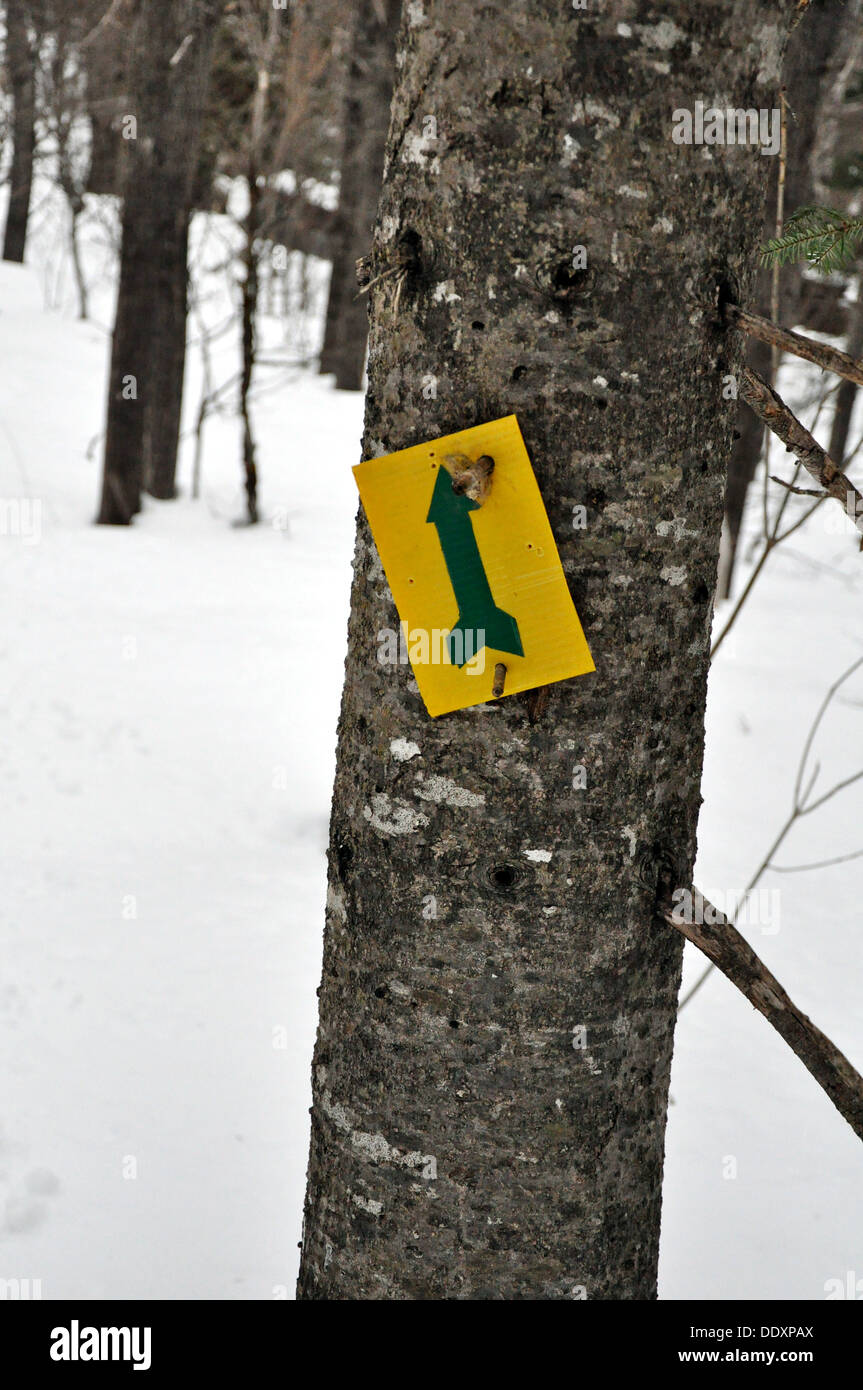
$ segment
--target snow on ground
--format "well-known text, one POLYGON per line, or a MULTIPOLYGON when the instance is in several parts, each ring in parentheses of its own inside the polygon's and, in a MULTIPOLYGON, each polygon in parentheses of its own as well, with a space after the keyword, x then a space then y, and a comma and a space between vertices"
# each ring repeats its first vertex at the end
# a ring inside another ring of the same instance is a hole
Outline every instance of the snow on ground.
MULTIPOLYGON (((681 1013, 676 1040, 667 1146, 660 1297, 823 1299, 829 1279, 863 1278, 863 1147, 784 1042, 719 973, 715 972, 681 1013)), ((863 652, 863 561, 851 523, 831 501, 774 553, 712 667, 708 700, 706 757, 696 879, 707 896, 744 889, 787 818, 803 742, 828 688, 863 652)), ((859 1068, 863 1067, 861 859, 817 871, 765 875, 758 886, 768 892, 766 921, 740 928, 795 1001, 859 1068)), ((857 783, 798 823, 773 860, 783 867, 831 858, 863 848, 863 783, 857 783)), ((863 673, 861 669, 840 691, 817 737, 810 766, 822 765, 814 796, 863 767, 863 673)), ((791 404, 818 389, 820 372, 786 362, 777 389, 791 404)), ((750 491, 746 530, 750 540, 761 532, 761 483, 750 491)), ((703 970, 704 960, 688 945, 682 995, 703 970)), ((770 471, 790 478, 789 458, 778 443, 771 451, 770 471)), ((713 629, 720 633, 730 608, 724 604, 713 629)), ((857 407, 853 442, 863 429, 863 412, 857 407)), ((789 520, 812 502, 795 498, 789 520)), ((822 422, 817 435, 826 441, 830 429, 822 422)))
MULTIPOLYGON (((238 421, 227 410, 207 422, 201 500, 189 500, 192 440, 184 442, 179 502, 151 503, 131 530, 95 528, 111 302, 112 209, 105 199, 93 207, 87 231, 94 323, 74 321, 74 291, 50 206, 38 222, 30 269, 0 266, 0 551, 5 875, 0 934, 0 1278, 41 1279, 43 1297, 267 1298, 293 1295, 308 1133, 309 1082, 325 890, 325 842, 345 639, 362 401, 301 368, 262 367, 256 412, 265 525, 232 530, 241 509, 238 421)), ((673 1076, 661 1267, 662 1297, 823 1298, 825 1280, 863 1271, 863 1157, 859 1143, 785 1045, 721 977, 714 976, 681 1015, 673 1076)), ((773 557, 712 672, 698 878, 707 892, 743 887, 786 813, 800 745, 827 684, 862 650, 860 560, 852 542, 815 520, 773 557)), ((765 877, 764 886, 781 890, 780 931, 748 934, 799 1004, 861 1065, 859 862, 814 873, 765 877)), ((863 845, 863 796, 856 786, 799 826, 777 862, 818 859, 863 845)), ((843 693, 816 746, 825 787, 863 761, 863 672, 843 693)), ((297 361, 315 350, 323 268, 312 266, 308 311, 285 337, 275 315, 263 324, 267 354, 297 361)), ((232 237, 222 218, 197 225, 197 263, 215 267, 232 237)), ((213 270, 201 312, 212 328, 226 319, 228 287, 213 270)), ((237 369, 233 330, 212 346, 216 385, 237 369)), ((192 425, 201 390, 201 351, 191 348, 186 422, 192 425)), ((782 385, 800 391, 814 377, 791 368, 782 385)), ((693 952, 685 982, 703 968, 693 952)), ((292 265, 292 302, 303 288, 292 265)))

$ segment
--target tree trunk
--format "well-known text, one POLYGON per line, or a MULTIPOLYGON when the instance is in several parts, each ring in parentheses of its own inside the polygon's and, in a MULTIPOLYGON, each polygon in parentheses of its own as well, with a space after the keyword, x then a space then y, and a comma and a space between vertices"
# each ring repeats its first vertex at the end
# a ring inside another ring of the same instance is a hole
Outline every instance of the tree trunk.
POLYGON ((185 346, 186 262, 189 211, 214 36, 224 0, 142 0, 132 42, 132 111, 137 123, 125 179, 120 278, 111 363, 102 497, 98 521, 107 524, 128 524, 139 509, 143 486, 162 498, 174 496, 185 346))
POLYGON ((20 263, 24 260, 32 183, 35 140, 35 72, 28 31, 29 8, 24 0, 6 0, 6 29, 7 69, 12 97, 12 157, 9 179, 10 192, 4 236, 3 257, 5 261, 20 263))
MULTIPOLYGON (((839 468, 843 467, 847 453, 848 438, 858 387, 852 382, 843 378, 838 390, 828 450, 829 456, 839 468)), ((863 353, 863 299, 859 298, 853 309, 853 316, 847 347, 848 353, 858 359, 863 353)))
MULTIPOLYGON (((785 215, 814 201, 813 162, 820 105, 833 54, 841 35, 844 10, 843 0, 826 0, 806 13, 792 33, 782 69, 789 106, 787 129, 788 148, 785 193, 785 215)), ((728 470, 725 512, 726 535, 718 582, 718 598, 729 598, 738 542, 748 489, 757 469, 763 443, 763 427, 743 402, 738 411, 737 433, 728 470)), ((791 327, 798 322, 803 290, 802 266, 792 264, 780 269, 780 320, 791 327)), ((769 318, 772 270, 764 269, 758 274, 752 307, 769 318)), ((747 358, 749 366, 767 380, 771 376, 771 349, 760 343, 749 344, 747 358)), ((774 167, 764 222, 763 241, 775 235, 776 199, 777 184, 774 167)))
POLYGON ((95 194, 115 195, 121 191, 121 139, 110 118, 106 118, 92 105, 89 112, 91 139, 89 164, 86 191, 95 194))
POLYGON ((155 328, 153 362, 154 399, 158 402, 158 408, 148 413, 145 457, 148 461, 147 491, 156 498, 168 501, 176 496, 176 467, 181 420, 186 350, 188 304, 188 249, 190 210, 184 206, 177 213, 171 236, 163 245, 164 291, 155 304, 155 328))
POLYGON ((367 303, 357 295, 356 262, 369 251, 380 188, 394 77, 395 41, 402 0, 357 0, 344 117, 344 144, 341 168, 339 204, 332 255, 332 269, 320 366, 321 373, 334 373, 338 389, 359 390, 362 384, 368 332, 367 303))
POLYGON ((788 4, 687 0, 664 22, 630 23, 632 7, 594 7, 588 15, 542 0, 478 7, 467 0, 433 0, 407 9, 371 277, 403 267, 374 285, 364 452, 366 458, 516 412, 597 668, 595 675, 552 687, 548 704, 516 698, 430 721, 404 668, 379 665, 377 632, 398 622, 364 519, 359 524, 330 844, 329 892, 299 1298, 310 1299, 646 1299, 655 1297, 665 1119, 682 949, 654 910, 661 883, 687 884, 695 852, 710 623, 732 415, 722 396, 723 376, 737 368, 736 337, 721 329, 720 299, 745 293, 761 224, 767 161, 754 149, 681 146, 671 142, 672 111, 709 93, 729 93, 737 107, 773 108, 788 4), (588 507, 587 529, 573 529, 573 507, 588 507), (423 138, 426 113, 436 116, 438 139, 423 138))
POLYGON ((258 479, 255 444, 250 406, 250 394, 254 372, 256 352, 256 325, 259 291, 258 253, 255 245, 260 215, 261 198, 255 162, 251 161, 247 175, 249 207, 244 230, 245 240, 243 259, 244 263, 244 277, 242 287, 241 334, 242 361, 240 387, 240 413, 243 429, 242 456, 248 525, 255 525, 259 522, 258 501, 258 479))

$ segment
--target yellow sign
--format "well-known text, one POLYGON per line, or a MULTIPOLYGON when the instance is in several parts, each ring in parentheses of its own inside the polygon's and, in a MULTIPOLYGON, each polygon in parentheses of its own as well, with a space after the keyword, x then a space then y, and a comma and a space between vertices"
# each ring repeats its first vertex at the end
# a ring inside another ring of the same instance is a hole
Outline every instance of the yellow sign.
POLYGON ((429 715, 435 716, 491 700, 496 667, 505 666, 503 694, 512 694, 593 671, 595 667, 565 580, 552 531, 515 415, 361 463, 354 468, 358 489, 401 622, 401 634, 392 634, 392 655, 379 651, 379 660, 399 659, 398 650, 406 650, 429 715), (493 468, 488 491, 452 484, 461 469, 478 460, 493 468))

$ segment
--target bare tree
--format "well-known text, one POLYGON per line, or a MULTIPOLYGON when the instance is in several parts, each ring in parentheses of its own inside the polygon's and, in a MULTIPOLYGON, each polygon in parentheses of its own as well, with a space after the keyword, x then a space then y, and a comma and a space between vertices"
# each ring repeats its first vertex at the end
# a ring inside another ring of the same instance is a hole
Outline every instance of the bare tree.
MULTIPOLYGON (((242 222, 241 341, 240 412, 243 431, 242 454, 248 525, 259 520, 257 460, 251 406, 257 351, 257 326, 261 260, 269 254, 280 225, 289 245, 295 242, 285 225, 290 221, 287 199, 276 178, 284 173, 298 185, 308 131, 314 129, 315 98, 331 58, 332 38, 321 15, 306 3, 296 3, 289 9, 278 9, 263 0, 239 0, 231 14, 232 28, 251 75, 251 94, 246 121, 245 140, 237 161, 247 189, 246 212, 242 222)), ((298 186, 291 201, 295 214, 306 204, 298 186)))
POLYGON ((402 0, 358 0, 355 10, 343 124, 344 141, 339 190, 339 204, 332 250, 332 269, 320 366, 321 373, 333 373, 338 389, 359 390, 362 383, 368 331, 366 302, 357 295, 356 264, 369 250, 379 194, 395 69, 395 43, 402 0))
POLYGON ((132 109, 124 120, 130 144, 124 191, 123 230, 119 291, 112 352, 102 494, 98 522, 128 525, 139 508, 143 487, 162 499, 174 496, 185 356, 188 233, 194 174, 215 31, 225 0, 141 0, 133 35, 130 73, 132 109))
POLYGON ((258 486, 256 455, 249 400, 255 364, 256 327, 259 287, 257 238, 261 227, 262 171, 270 89, 280 44, 280 12, 271 6, 263 15, 253 0, 242 0, 239 10, 248 47, 254 62, 255 83, 249 125, 246 173, 248 208, 243 227, 244 239, 242 262, 244 273, 242 284, 242 364, 240 387, 240 410, 243 428, 243 463, 247 504, 247 520, 251 526, 259 520, 257 492, 258 486))
POLYGON ((35 59, 35 40, 33 32, 31 7, 27 0, 8 0, 5 7, 6 29, 6 65, 13 107, 12 130, 12 157, 8 180, 10 189, 3 245, 3 259, 12 262, 24 262, 34 164, 36 109, 35 59))

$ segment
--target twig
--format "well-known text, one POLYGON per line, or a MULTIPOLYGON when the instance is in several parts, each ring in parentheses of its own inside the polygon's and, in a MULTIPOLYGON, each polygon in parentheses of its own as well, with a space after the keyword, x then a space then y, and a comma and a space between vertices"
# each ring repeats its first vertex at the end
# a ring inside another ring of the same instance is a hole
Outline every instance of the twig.
POLYGON ((801 488, 777 476, 770 474, 770 480, 785 488, 794 495, 803 496, 812 496, 822 498, 826 495, 822 490, 816 489, 801 488))
POLYGON ((79 42, 79 48, 86 48, 99 37, 103 29, 111 26, 118 22, 118 15, 121 10, 128 7, 127 0, 112 0, 96 24, 79 42))
POLYGON ((781 866, 776 864, 770 864, 771 870, 778 873, 792 873, 810 871, 833 866, 863 857, 863 848, 845 855, 839 856, 833 858, 800 865, 781 866))
POLYGON ((778 325, 770 320, 735 305, 728 305, 726 312, 735 324, 750 336, 754 337, 776 349, 788 352, 847 379, 858 385, 863 385, 863 362, 840 350, 778 325))
MULTIPOLYGON (((813 803, 809 799, 820 771, 820 763, 816 762, 811 775, 804 788, 804 779, 815 736, 825 714, 839 689, 863 664, 862 656, 851 664, 829 688, 809 728, 800 757, 794 785, 791 811, 749 882, 742 898, 744 902, 767 870, 777 868, 772 862, 772 858, 799 818, 810 813, 847 786, 863 778, 863 769, 836 784, 813 803)), ((713 965, 709 965, 678 1004, 678 1015, 700 989, 713 970, 713 965)), ((805 867, 823 867, 844 862, 857 856, 856 852, 847 856, 840 856, 832 860, 823 861, 823 865, 810 865, 805 867)), ((789 868, 779 872, 791 872, 789 868)))
POLYGON ((662 905, 660 910, 664 920, 704 953, 769 1022, 784 1039, 859 1137, 863 1140, 863 1078, 835 1046, 793 1002, 774 976, 728 919, 693 889, 691 897, 701 901, 706 911, 697 915, 710 917, 710 922, 689 922, 680 920, 680 911, 670 902, 662 905))
MULTIPOLYGON (((787 484, 789 490, 785 494, 775 519, 772 531, 767 535, 762 551, 744 588, 736 602, 733 610, 722 631, 711 647, 710 656, 712 660, 731 629, 772 551, 789 537, 806 522, 823 503, 827 496, 824 492, 818 493, 818 500, 780 535, 778 529, 792 486, 787 484)), ((795 478, 799 471, 799 464, 794 474, 795 478)))
MULTIPOLYGON (((711 659, 713 658, 735 622, 769 556, 775 548, 786 540, 809 519, 823 503, 827 495, 823 491, 818 493, 816 502, 782 533, 779 528, 791 495, 788 484, 770 528, 767 518, 767 493, 769 450, 772 436, 768 429, 764 433, 763 450, 765 468, 763 505, 765 514, 764 525, 764 542, 761 554, 722 631, 711 647, 711 659)), ((813 430, 817 425, 826 401, 836 387, 826 391, 822 390, 813 422, 813 430)), ((798 462, 795 467, 790 487, 795 486, 801 466, 798 462)), ((856 453, 856 449, 845 462, 850 463, 856 453)))

